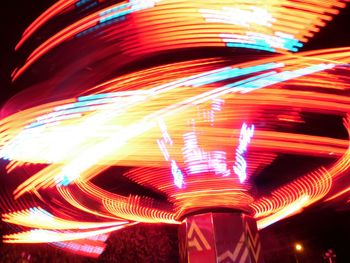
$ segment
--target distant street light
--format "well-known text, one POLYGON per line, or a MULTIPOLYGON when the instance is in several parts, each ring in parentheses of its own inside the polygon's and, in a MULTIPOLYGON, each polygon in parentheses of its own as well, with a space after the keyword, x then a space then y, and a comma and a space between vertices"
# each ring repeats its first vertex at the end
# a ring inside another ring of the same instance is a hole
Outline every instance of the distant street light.
POLYGON ((295 244, 295 250, 298 252, 302 252, 303 248, 303 247, 300 243, 296 243, 298 244, 295 244))
POLYGON ((297 254, 301 253, 303 250, 304 249, 301 243, 295 243, 294 248, 294 255, 296 263, 299 263, 298 255, 297 254))

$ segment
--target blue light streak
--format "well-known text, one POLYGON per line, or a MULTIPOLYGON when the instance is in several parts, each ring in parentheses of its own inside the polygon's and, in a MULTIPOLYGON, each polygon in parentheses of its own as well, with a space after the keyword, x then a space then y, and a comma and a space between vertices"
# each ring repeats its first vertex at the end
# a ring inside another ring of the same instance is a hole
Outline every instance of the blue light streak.
POLYGON ((79 7, 87 3, 91 2, 91 0, 81 0, 77 2, 76 2, 75 6, 76 4, 76 7, 79 7))
POLYGON ((220 34, 220 36, 225 43, 227 47, 231 47, 246 48, 261 50, 272 52, 276 52, 276 49, 282 49, 295 52, 304 45, 300 41, 294 38, 294 36, 286 34, 281 32, 277 32, 273 35, 269 35, 255 32, 248 32, 244 35, 232 34, 220 34))
POLYGON ((172 174, 174 178, 174 184, 179 188, 183 188, 184 178, 183 174, 178 166, 174 160, 172 160, 171 163, 171 168, 172 174))
POLYGON ((258 43, 254 44, 239 43, 229 42, 225 44, 227 45, 225 46, 229 47, 244 48, 253 49, 267 51, 271 52, 275 52, 276 50, 267 45, 259 45, 258 43))
POLYGON ((53 215, 47 211, 43 209, 40 207, 31 207, 33 208, 29 208, 30 216, 34 218, 35 219, 39 219, 37 218, 38 216, 40 220, 51 220, 53 219, 53 215))
POLYGON ((156 1, 133 0, 130 0, 130 2, 107 10, 100 13, 101 18, 99 22, 102 24, 110 20, 112 20, 120 17, 124 17, 129 14, 138 11, 154 7, 156 1), (107 15, 111 13, 113 14, 109 15, 107 15), (126 9, 127 10, 122 10, 122 9, 126 9), (118 13, 113 13, 116 12, 118 13))
POLYGON ((159 126, 162 133, 162 138, 157 140, 157 143, 166 161, 170 162, 171 166, 171 172, 174 179, 174 183, 178 188, 182 188, 184 183, 184 176, 181 170, 176 163, 175 160, 170 159, 170 155, 167 146, 170 147, 174 144, 167 130, 167 127, 165 123, 161 120, 159 120, 159 126))
POLYGON ((254 127, 253 123, 250 127, 245 123, 244 122, 241 128, 239 141, 239 145, 236 150, 236 159, 233 168, 234 171, 239 178, 240 182, 242 183, 246 180, 247 176, 247 170, 246 172, 247 167, 247 163, 244 157, 246 150, 247 152, 247 147, 250 142, 252 137, 253 137, 254 131, 254 127))

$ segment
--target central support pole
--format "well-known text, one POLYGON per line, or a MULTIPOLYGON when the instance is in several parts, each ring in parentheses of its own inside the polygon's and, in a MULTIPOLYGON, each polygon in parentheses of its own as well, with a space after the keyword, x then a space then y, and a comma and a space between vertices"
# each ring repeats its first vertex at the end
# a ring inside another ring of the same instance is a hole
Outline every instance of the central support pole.
POLYGON ((205 213, 187 217, 183 222, 179 229, 179 236, 180 258, 181 263, 263 263, 261 248, 258 231, 256 225, 255 219, 243 213, 205 213))

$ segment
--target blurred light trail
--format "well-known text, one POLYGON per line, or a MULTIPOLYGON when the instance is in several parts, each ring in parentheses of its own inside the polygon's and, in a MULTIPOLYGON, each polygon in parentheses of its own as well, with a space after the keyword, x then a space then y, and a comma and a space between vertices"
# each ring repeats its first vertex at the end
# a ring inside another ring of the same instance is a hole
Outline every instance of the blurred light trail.
POLYGON ((258 1, 232 0, 214 1, 150 0, 108 1, 60 0, 35 20, 24 33, 16 48, 29 55, 12 74, 12 79, 27 87, 2 106, 0 123, 0 158, 5 159, 8 183, 0 201, 0 206, 6 213, 2 216, 5 222, 16 225, 19 232, 3 236, 6 243, 50 243, 64 250, 95 258, 103 252, 109 233, 140 223, 182 224, 184 218, 202 211, 238 211, 253 216, 261 229, 295 214, 318 202, 336 202, 349 197, 349 181, 347 177, 350 168, 349 125, 350 101, 350 47, 295 53, 346 5, 347 0, 313 1, 258 1), (268 174, 270 186, 259 183, 259 176, 282 157, 304 156, 323 160, 325 165, 295 172, 286 179, 284 174, 268 174), (337 136, 327 131, 320 132, 314 123, 318 117, 327 117, 342 135, 337 136), (224 51, 227 57, 216 57, 217 51, 224 51), (109 178, 100 182, 101 175, 109 178))

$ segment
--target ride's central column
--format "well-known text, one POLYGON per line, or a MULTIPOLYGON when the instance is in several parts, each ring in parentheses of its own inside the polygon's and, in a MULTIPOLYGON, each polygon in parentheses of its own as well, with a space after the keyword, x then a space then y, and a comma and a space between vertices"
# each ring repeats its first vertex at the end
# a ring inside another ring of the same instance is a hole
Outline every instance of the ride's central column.
POLYGON ((243 213, 205 213, 189 216, 185 219, 180 227, 179 232, 180 262, 185 263, 263 263, 263 259, 261 249, 261 245, 255 219, 243 213))

